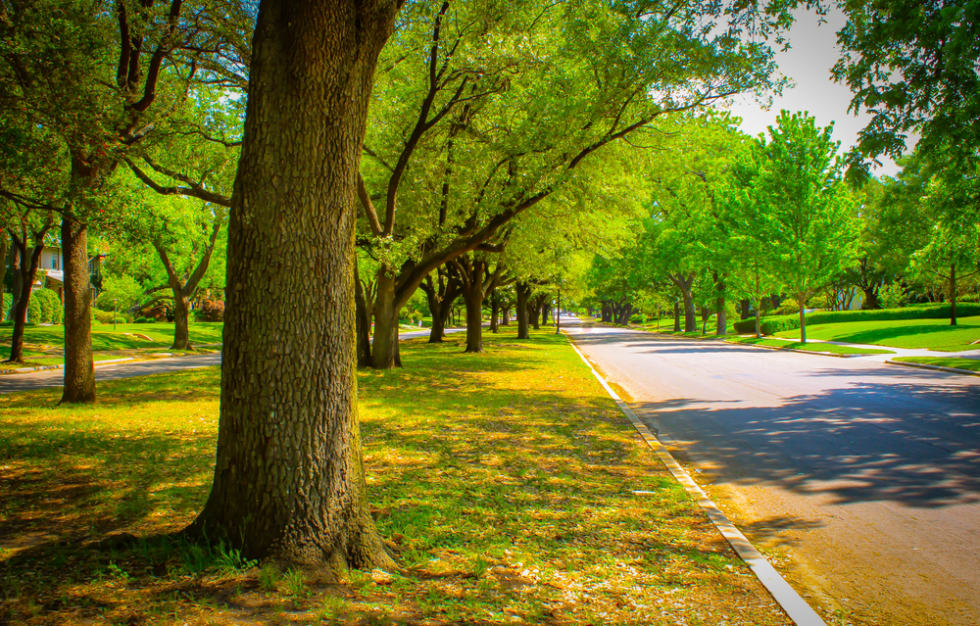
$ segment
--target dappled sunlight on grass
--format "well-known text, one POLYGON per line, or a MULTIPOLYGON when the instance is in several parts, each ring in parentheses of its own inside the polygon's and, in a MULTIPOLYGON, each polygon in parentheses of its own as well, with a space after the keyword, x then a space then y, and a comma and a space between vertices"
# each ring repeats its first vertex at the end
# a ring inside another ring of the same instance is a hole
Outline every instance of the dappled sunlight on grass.
POLYGON ((785 623, 785 618, 709 523, 660 466, 560 335, 542 332, 521 343, 510 334, 488 335, 485 354, 462 354, 459 335, 440 345, 408 341, 401 350, 407 367, 392 372, 360 371, 362 432, 370 502, 380 528, 402 569, 391 573, 351 572, 345 585, 322 584, 308 574, 257 566, 220 547, 207 553, 167 536, 190 522, 205 499, 210 482, 217 423, 219 371, 214 368, 103 383, 97 406, 58 408, 56 390, 0 395, 0 490, 6 495, 0 503, 0 618, 41 622, 110 621, 186 622, 293 621, 435 623, 717 623, 785 623), (103 547, 96 543, 116 531, 142 537, 133 547, 103 547))

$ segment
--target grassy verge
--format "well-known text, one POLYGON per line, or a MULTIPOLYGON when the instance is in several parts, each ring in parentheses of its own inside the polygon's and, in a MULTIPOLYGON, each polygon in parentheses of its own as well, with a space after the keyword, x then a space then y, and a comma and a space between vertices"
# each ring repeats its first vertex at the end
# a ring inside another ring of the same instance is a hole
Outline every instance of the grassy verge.
MULTIPOLYGON (((959 351, 973 349, 980 349, 980 344, 971 343, 980 340, 980 316, 959 318, 957 326, 950 326, 948 319, 918 319, 896 320, 858 321, 807 326, 807 338, 905 348, 922 348, 940 351, 959 351)), ((798 329, 776 333, 776 336, 791 338, 799 335, 798 329)))
POLYGON ((980 372, 980 359, 959 358, 951 357, 897 357, 891 360, 902 362, 906 362, 924 364, 955 368, 980 372))
POLYGON ((838 354, 853 354, 857 355, 880 354, 893 354, 888 350, 870 349, 824 343, 808 343, 792 342, 764 337, 760 338, 750 337, 728 336, 726 340, 734 343, 767 346, 790 350, 814 352, 822 352, 838 354))
MULTIPOLYGON (((112 326, 93 322, 92 339, 95 361, 105 360, 129 356, 139 356, 143 353, 168 349, 173 340, 173 323, 118 324, 114 330, 112 326)), ((8 364, 0 361, 0 371, 19 368, 46 365, 58 365, 63 364, 64 326, 30 326, 25 329, 25 362, 21 364, 8 364)), ((195 322, 190 325, 190 341, 196 345, 221 343, 222 323, 195 322)), ((4 360, 9 357, 12 327, 9 323, 0 326, 0 359, 4 360)))
POLYGON ((172 623, 297 622, 471 624, 520 623, 784 623, 788 622, 680 487, 672 481, 562 338, 544 330, 519 343, 510 332, 487 337, 487 354, 463 355, 458 335, 439 345, 408 341, 401 351, 407 367, 394 372, 360 372, 361 412, 369 493, 380 526, 403 569, 389 574, 352 572, 344 585, 322 585, 303 573, 245 562, 233 550, 185 545, 167 536, 190 522, 207 495, 213 463, 218 395, 218 369, 100 383, 100 405, 70 409, 56 407, 56 390, 0 396, 0 589, 0 621, 172 623), (135 548, 110 550, 93 543, 116 530, 144 537, 135 548))

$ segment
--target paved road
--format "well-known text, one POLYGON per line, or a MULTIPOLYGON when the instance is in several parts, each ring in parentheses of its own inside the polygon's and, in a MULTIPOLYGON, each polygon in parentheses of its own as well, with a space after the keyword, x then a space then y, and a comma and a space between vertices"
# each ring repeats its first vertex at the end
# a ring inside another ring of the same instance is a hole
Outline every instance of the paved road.
POLYGON ((777 565, 799 589, 829 613, 838 607, 861 624, 979 624, 980 616, 980 378, 899 367, 864 358, 841 359, 710 342, 665 338, 630 330, 569 325, 568 330, 578 345, 609 379, 625 389, 637 411, 650 426, 673 440, 682 462, 692 465, 716 500, 756 544, 776 555, 777 565))
MULTIPOLYGON (((125 362, 100 366, 96 363, 96 380, 100 381, 134 377, 218 365, 222 361, 219 353, 156 359, 147 361, 125 362)), ((0 375, 0 393, 23 391, 62 386, 64 374, 62 369, 56 369, 20 374, 0 375)), ((428 330, 400 332, 400 339, 428 336, 428 330)), ((446 333, 460 332, 466 329, 447 329, 446 333)))

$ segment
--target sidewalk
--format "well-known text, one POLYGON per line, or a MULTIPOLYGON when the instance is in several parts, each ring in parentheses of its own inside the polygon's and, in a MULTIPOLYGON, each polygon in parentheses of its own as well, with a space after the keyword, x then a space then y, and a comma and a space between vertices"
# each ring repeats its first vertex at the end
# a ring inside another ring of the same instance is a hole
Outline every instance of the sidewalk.
MULTIPOLYGON (((980 349, 955 352, 938 351, 927 349, 902 348, 884 345, 872 344, 859 344, 828 340, 808 339, 806 343, 822 343, 864 349, 889 350, 895 354, 857 354, 853 356, 868 359, 886 361, 898 357, 926 357, 949 358, 963 358, 980 359, 980 349)), ((767 338, 794 343, 799 339, 771 336, 767 338)))

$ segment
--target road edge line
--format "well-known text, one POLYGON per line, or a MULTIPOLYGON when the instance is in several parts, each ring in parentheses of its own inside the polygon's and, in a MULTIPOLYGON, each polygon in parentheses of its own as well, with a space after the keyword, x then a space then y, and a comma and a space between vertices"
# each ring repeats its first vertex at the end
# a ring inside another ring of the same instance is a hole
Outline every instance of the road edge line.
POLYGON ((980 376, 980 372, 961 368, 922 363, 903 361, 897 361, 891 359, 884 361, 887 364, 924 369, 956 374, 962 374, 976 376, 980 376))
POLYGON ((822 619, 806 601, 791 586, 725 515, 664 446, 659 439, 626 404, 583 354, 569 335, 563 332, 574 350, 645 441, 671 473, 706 513, 713 524, 743 561, 748 565, 758 579, 793 622, 800 626, 826 626, 822 619))

